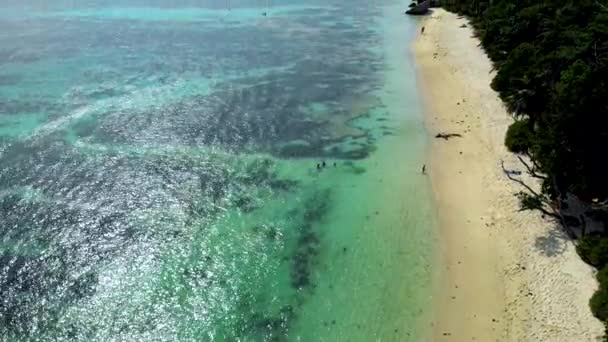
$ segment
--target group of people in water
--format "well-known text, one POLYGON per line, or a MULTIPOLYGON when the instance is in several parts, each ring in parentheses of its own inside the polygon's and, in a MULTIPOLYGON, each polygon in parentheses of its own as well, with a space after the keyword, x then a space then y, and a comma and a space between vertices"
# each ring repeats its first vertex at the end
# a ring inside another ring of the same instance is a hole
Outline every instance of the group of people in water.
MULTIPOLYGON (((322 163, 317 163, 316 168, 317 166, 317 170, 321 170, 321 169, 326 167, 327 165, 328 164, 324 161, 320 162, 322 163)), ((333 162, 333 166, 336 167, 337 165, 337 163, 335 162, 333 162)))
MULTIPOLYGON (((316 166, 317 170, 321 170, 321 169, 326 167, 327 165, 328 164, 324 161, 320 162, 322 163, 317 163, 316 166)), ((426 173, 426 164, 423 164, 421 171, 421 172, 424 176, 426 173)), ((333 167, 336 167, 337 165, 337 163, 335 162, 333 162, 333 167)))

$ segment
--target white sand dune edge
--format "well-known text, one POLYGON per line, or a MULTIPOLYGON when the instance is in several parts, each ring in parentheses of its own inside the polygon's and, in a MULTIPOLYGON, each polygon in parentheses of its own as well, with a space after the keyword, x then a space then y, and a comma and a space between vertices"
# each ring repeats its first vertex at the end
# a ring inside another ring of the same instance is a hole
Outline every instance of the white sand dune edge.
MULTIPOLYGON (((538 213, 518 211, 518 202, 513 194, 522 190, 520 186, 504 177, 500 165, 501 159, 509 169, 524 169, 503 144, 504 134, 512 121, 495 92, 489 87, 493 74, 490 61, 480 47, 467 20, 439 8, 421 20, 425 30, 415 41, 413 49, 426 106, 426 119, 430 137, 430 152, 427 167, 436 199, 440 225, 440 264, 442 268, 435 299, 435 317, 432 328, 435 341, 597 341, 603 334, 603 325, 590 313, 588 301, 597 286, 593 269, 580 260, 572 243, 548 221, 541 218, 538 213), (461 138, 457 137, 446 140, 432 138, 438 132, 463 134, 461 138)), ((535 182, 522 176, 530 185, 535 182)))

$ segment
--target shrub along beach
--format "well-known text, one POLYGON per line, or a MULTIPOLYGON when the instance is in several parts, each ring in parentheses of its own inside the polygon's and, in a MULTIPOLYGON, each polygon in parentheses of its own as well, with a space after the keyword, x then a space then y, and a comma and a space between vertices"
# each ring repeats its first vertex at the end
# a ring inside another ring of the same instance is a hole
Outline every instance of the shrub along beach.
POLYGON ((608 243, 606 237, 608 186, 603 155, 608 143, 608 101, 606 95, 608 75, 608 9, 598 1, 492 1, 451 0, 444 7, 463 16, 436 9, 422 19, 422 31, 414 46, 420 80, 427 105, 427 125, 430 135, 462 134, 449 139, 433 139, 430 150, 429 171, 440 215, 441 255, 445 269, 440 277, 436 308, 435 334, 436 340, 593 341, 604 335, 602 325, 593 315, 605 322, 608 317, 608 270, 597 272, 598 287, 594 269, 584 264, 581 259, 602 271, 608 260, 608 243))

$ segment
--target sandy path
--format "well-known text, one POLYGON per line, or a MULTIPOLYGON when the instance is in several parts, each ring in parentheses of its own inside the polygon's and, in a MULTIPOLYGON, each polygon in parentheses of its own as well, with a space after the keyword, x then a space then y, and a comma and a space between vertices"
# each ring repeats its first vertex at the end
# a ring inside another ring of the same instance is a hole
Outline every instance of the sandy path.
POLYGON ((434 323, 434 341, 596 341, 603 332, 603 325, 592 316, 587 302, 597 286, 592 269, 579 259, 572 244, 548 221, 543 220, 537 213, 518 211, 518 203, 513 194, 521 190, 519 186, 505 178, 500 167, 500 160, 504 160, 507 168, 522 170, 517 160, 503 145, 504 134, 511 121, 497 95, 489 86, 492 76, 491 64, 479 46, 466 20, 439 9, 421 20, 426 31, 416 41, 413 48, 427 111, 427 127, 431 136, 439 132, 463 134, 448 140, 431 138, 428 169, 439 212, 441 273, 436 297, 436 315, 434 323))

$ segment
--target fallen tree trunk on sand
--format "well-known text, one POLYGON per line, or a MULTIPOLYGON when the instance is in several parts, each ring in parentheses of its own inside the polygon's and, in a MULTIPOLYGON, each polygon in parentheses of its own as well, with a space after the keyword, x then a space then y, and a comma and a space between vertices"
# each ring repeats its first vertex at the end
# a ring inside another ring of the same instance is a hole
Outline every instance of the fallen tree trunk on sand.
POLYGON ((435 138, 442 138, 446 140, 453 137, 462 137, 462 135, 457 133, 437 133, 435 136, 435 138))

